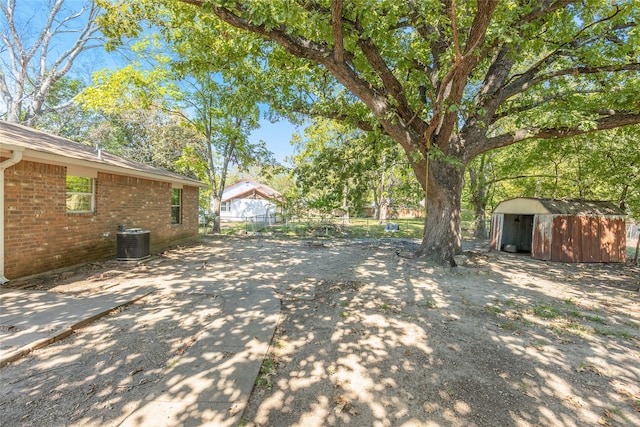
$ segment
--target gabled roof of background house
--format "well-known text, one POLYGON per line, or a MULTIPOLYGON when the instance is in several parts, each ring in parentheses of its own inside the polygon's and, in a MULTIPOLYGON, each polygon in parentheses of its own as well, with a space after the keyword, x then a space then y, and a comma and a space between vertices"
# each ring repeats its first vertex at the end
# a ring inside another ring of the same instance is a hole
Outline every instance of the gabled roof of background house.
POLYGON ((44 163, 92 169, 104 172, 143 178, 152 180, 192 186, 205 187, 205 183, 166 170, 140 163, 102 151, 99 157, 97 151, 91 147, 35 129, 12 123, 0 121, 0 154, 5 157, 11 157, 10 151, 18 150, 23 152, 23 159, 44 163))
POLYGON ((593 201, 577 199, 559 199, 537 198, 513 198, 515 199, 506 200, 498 204, 493 211, 493 213, 513 214, 521 214, 525 215, 540 214, 572 215, 591 216, 625 216, 625 212, 610 202, 604 201, 593 201))
POLYGON ((238 199, 250 197, 256 194, 258 194, 266 199, 280 200, 282 196, 279 192, 265 185, 257 183, 248 179, 242 179, 225 188, 222 198, 222 202, 226 202, 233 199, 238 199))

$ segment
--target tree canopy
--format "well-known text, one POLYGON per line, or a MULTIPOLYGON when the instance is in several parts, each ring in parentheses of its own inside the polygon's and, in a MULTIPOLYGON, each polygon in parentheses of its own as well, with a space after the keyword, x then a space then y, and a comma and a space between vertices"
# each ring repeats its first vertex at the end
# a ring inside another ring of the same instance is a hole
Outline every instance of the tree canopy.
POLYGON ((614 3, 597 0, 496 0, 474 1, 436 0, 376 0, 332 1, 258 0, 235 2, 221 0, 108 1, 104 6, 112 11, 104 22, 105 30, 114 41, 140 33, 142 18, 169 29, 178 28, 195 58, 206 48, 217 59, 208 66, 233 74, 233 65, 250 60, 258 73, 237 75, 238 81, 261 82, 270 92, 269 101, 274 108, 332 117, 369 130, 381 130, 397 141, 428 196, 425 232, 420 252, 442 263, 453 263, 453 255, 460 252, 460 200, 465 166, 478 155, 525 140, 563 138, 640 123, 640 32, 637 27, 640 10, 639 0, 622 0, 614 3))

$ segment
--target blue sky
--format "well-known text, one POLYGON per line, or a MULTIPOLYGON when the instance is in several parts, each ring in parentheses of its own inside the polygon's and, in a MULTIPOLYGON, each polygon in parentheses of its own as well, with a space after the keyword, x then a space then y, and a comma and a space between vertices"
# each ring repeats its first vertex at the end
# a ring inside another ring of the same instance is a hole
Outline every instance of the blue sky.
POLYGON ((253 132, 250 137, 250 142, 254 143, 262 140, 267 144, 267 148, 272 151, 279 162, 285 164, 285 158, 294 154, 294 147, 290 144, 291 137, 296 131, 296 126, 285 120, 281 120, 275 123, 272 123, 264 118, 261 122, 261 127, 253 132))
MULTIPOLYGON (((268 149, 273 152, 279 162, 284 163, 285 158, 293 154, 294 149, 290 142, 292 136, 296 131, 296 127, 285 119, 272 123, 266 119, 262 119, 260 128, 253 132, 250 138, 251 142, 265 141, 268 149)), ((81 54, 75 62, 68 76, 78 78, 89 83, 93 72, 106 68, 114 69, 128 63, 126 52, 116 52, 110 53, 101 48, 94 48, 81 54)), ((46 19, 48 12, 48 4, 46 0, 19 0, 16 9, 16 17, 19 28, 23 34, 28 34, 26 43, 30 46, 32 41, 38 35, 33 29, 38 27, 39 21, 46 19), (29 34, 29 29, 34 32, 29 34)), ((61 16, 76 12, 81 9, 86 0, 65 0, 65 7, 61 16)), ((48 47, 55 52, 65 50, 75 37, 75 33, 70 33, 68 42, 59 37, 54 38, 55 43, 48 47)), ((69 24, 73 28, 78 28, 87 21, 81 18, 69 24)))

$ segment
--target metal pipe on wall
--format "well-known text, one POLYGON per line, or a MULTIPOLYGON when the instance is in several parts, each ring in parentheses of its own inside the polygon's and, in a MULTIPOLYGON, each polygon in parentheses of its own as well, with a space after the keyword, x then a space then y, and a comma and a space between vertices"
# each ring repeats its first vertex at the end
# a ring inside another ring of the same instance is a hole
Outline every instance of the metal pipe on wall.
POLYGON ((1 223, 0 232, 0 286, 10 281, 5 276, 5 246, 4 242, 5 238, 5 204, 4 197, 5 193, 4 189, 5 185, 5 169, 6 169, 18 163, 22 160, 22 149, 13 149, 11 157, 0 164, 0 225, 1 223))

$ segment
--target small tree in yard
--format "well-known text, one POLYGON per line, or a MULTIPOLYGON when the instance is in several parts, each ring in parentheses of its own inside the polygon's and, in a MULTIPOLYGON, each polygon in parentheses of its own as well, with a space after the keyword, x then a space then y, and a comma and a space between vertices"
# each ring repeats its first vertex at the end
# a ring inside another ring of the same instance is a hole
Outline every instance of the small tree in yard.
MULTIPOLYGON (((209 214, 213 221, 212 232, 220 233, 220 214, 221 200, 230 167, 235 165, 240 171, 253 167, 276 168, 276 162, 271 152, 266 149, 264 142, 253 143, 249 141, 249 133, 259 127, 260 112, 257 99, 249 88, 231 84, 221 76, 199 66, 199 59, 182 55, 184 46, 174 43, 169 51, 173 62, 165 52, 161 54, 153 50, 145 53, 154 59, 154 67, 144 67, 136 62, 117 70, 104 70, 94 74, 94 85, 85 89, 83 93, 75 98, 86 108, 100 111, 112 117, 131 116, 134 110, 142 114, 146 111, 162 110, 171 112, 171 117, 178 128, 184 127, 182 143, 174 146, 180 153, 179 158, 163 157, 174 164, 168 168, 192 172, 209 184, 209 214)), ((152 158, 162 154, 163 144, 155 143, 142 150, 136 149, 137 155, 144 154, 151 158, 137 160, 158 164, 152 158)), ((136 132, 127 132, 132 140, 141 139, 146 142, 149 138, 141 138, 154 127, 150 122, 136 132)), ((142 58, 148 45, 156 49, 155 44, 146 40, 135 46, 142 58)), ((136 123, 128 123, 126 127, 132 128, 136 123)), ((129 157, 135 157, 136 153, 129 153, 129 157)))
POLYGON ((640 4, 637 0, 606 2, 599 0, 488 0, 478 1, 434 0, 328 1, 256 0, 240 2, 221 0, 129 0, 105 5, 117 11, 108 21, 110 36, 135 35, 142 15, 157 17, 168 13, 185 16, 182 36, 193 40, 218 34, 220 53, 233 51, 227 47, 247 42, 243 55, 256 58, 271 75, 287 77, 268 84, 282 83, 279 90, 272 90, 272 104, 326 115, 368 128, 382 129, 402 146, 408 163, 426 192, 427 214, 420 252, 441 263, 453 265, 453 256, 461 251, 460 206, 465 166, 475 157, 491 150, 530 139, 553 139, 640 123, 640 32, 637 28, 640 4), (305 92, 312 96, 293 96, 305 92))

